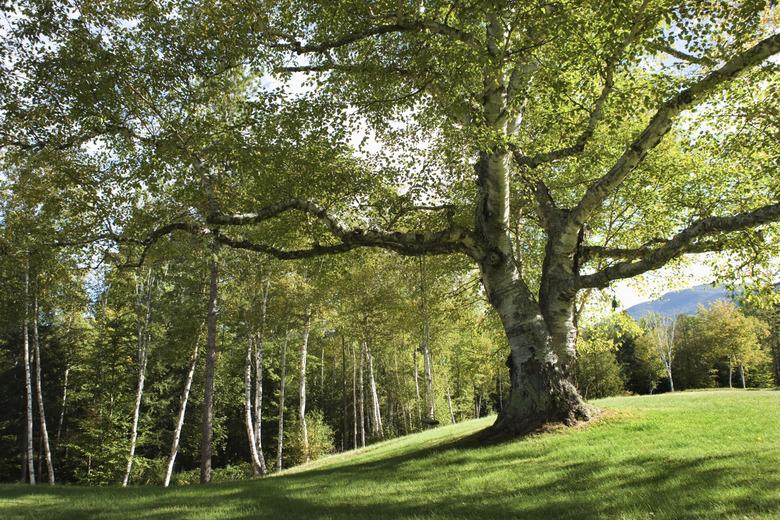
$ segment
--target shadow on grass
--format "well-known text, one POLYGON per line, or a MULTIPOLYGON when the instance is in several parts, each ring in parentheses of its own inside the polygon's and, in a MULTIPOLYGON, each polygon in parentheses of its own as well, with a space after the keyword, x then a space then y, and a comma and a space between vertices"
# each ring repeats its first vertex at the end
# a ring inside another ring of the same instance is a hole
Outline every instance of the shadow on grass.
POLYGON ((485 446, 478 432, 465 438, 376 460, 353 463, 347 466, 309 470, 256 481, 173 488, 101 488, 8 486, 0 488, 0 500, 11 504, 10 510, 0 506, 0 516, 7 518, 129 518, 162 520, 187 517, 244 518, 608 518, 700 518, 716 516, 762 517, 780 512, 780 477, 755 482, 739 471, 745 454, 727 452, 717 456, 687 457, 681 460, 659 458, 656 454, 611 461, 595 452, 577 463, 561 460, 559 443, 541 444, 528 448, 522 440, 513 445, 485 446))

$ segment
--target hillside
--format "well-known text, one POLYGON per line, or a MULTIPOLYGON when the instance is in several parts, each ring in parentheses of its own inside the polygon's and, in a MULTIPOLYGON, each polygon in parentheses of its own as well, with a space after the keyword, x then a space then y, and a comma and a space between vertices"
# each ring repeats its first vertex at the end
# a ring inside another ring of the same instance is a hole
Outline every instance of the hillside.
POLYGON ((499 445, 476 447, 468 437, 490 424, 490 418, 462 423, 374 445, 357 453, 336 455, 261 481, 170 488, 112 488, 0 486, 0 518, 167 518, 534 518, 780 518, 780 440, 780 391, 710 391, 605 399, 596 403, 608 411, 596 425, 545 433, 499 445))
POLYGON ((707 306, 718 299, 729 299, 728 291, 723 287, 716 287, 706 284, 666 293, 656 300, 641 303, 628 308, 626 312, 633 318, 637 320, 650 313, 657 313, 668 316, 676 316, 682 314, 695 314, 699 305, 707 306))

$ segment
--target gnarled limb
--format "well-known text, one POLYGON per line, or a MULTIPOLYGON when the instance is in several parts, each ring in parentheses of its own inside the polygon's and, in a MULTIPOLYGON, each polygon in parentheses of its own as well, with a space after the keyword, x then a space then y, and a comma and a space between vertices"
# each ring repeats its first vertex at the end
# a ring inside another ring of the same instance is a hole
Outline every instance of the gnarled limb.
POLYGON ((269 45, 278 48, 286 48, 299 54, 312 53, 321 53, 334 49, 346 46, 364 39, 385 34, 398 33, 425 32, 445 36, 453 40, 460 41, 474 47, 480 48, 479 39, 467 32, 444 23, 428 20, 399 18, 389 23, 374 26, 343 35, 337 38, 316 43, 303 43, 293 35, 278 31, 272 30, 265 31, 266 35, 276 40, 282 40, 282 43, 275 42, 269 45))
POLYGON ((596 273, 578 277, 577 288, 603 287, 613 280, 632 277, 661 267, 674 258, 686 253, 692 253, 721 250, 723 245, 717 240, 709 241, 697 241, 697 239, 712 235, 729 233, 743 230, 780 220, 780 202, 754 210, 727 217, 708 217, 697 221, 656 248, 639 248, 635 250, 623 250, 627 258, 640 258, 636 260, 630 260, 619 262, 596 273))
POLYGON ((287 251, 245 240, 236 240, 220 234, 218 239, 228 246, 264 252, 280 258, 302 258, 343 252, 359 247, 375 247, 393 250, 405 255, 436 254, 460 252, 476 258, 480 253, 475 234, 470 230, 452 225, 448 229, 432 232, 407 232, 354 228, 350 228, 322 207, 310 201, 299 199, 290 199, 262 208, 255 213, 211 215, 207 220, 210 225, 221 226, 236 226, 260 223, 278 216, 286 212, 296 210, 312 216, 320 220, 341 243, 332 245, 316 245, 308 249, 292 251, 287 251))

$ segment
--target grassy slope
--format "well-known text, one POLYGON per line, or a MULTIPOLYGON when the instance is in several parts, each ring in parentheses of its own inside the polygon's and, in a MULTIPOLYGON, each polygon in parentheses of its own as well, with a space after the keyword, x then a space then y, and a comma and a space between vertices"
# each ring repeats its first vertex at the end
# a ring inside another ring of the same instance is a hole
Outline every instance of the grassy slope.
POLYGON ((173 488, 111 488, 0 486, 0 518, 302 518, 463 518, 763 518, 780 518, 780 391, 710 391, 657 396, 605 399, 596 404, 611 411, 597 425, 546 433, 510 443, 475 448, 465 446, 462 440, 490 424, 490 419, 472 421, 374 445, 357 453, 334 456, 262 481, 173 488))

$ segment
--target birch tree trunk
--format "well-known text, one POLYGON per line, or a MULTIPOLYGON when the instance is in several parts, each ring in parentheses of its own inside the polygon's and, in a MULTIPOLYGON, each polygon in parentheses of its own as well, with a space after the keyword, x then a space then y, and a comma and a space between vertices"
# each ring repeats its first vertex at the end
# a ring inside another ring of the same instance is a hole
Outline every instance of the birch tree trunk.
POLYGON ((29 258, 25 267, 24 280, 24 301, 23 324, 23 360, 25 372, 26 417, 26 431, 25 429, 26 451, 27 477, 30 484, 35 484, 34 456, 33 447, 33 418, 32 389, 30 356, 29 335, 29 258))
MULTIPOLYGON (((546 422, 562 421, 568 424, 591 417, 592 409, 582 401, 569 377, 570 368, 576 359, 574 322, 575 278, 578 233, 564 226, 566 214, 554 207, 544 207, 543 221, 548 235, 548 246, 542 268, 542 277, 538 301, 523 280, 513 256, 512 242, 508 232, 510 219, 508 157, 504 149, 497 147, 492 150, 482 151, 475 167, 478 179, 478 196, 475 229, 488 250, 479 263, 483 283, 488 299, 500 318, 510 347, 510 384, 509 393, 492 431, 498 434, 518 435, 532 431, 546 422)), ((502 124, 503 101, 498 90, 489 91, 485 106, 485 120, 499 128, 502 124)))
POLYGON ((141 280, 138 287, 138 301, 137 308, 143 313, 138 325, 137 355, 138 375, 134 409, 131 430, 130 447, 126 471, 122 483, 123 488, 128 485, 134 460, 134 453, 136 448, 138 425, 145 381, 145 371, 147 364, 147 346, 149 338, 149 328, 151 316, 152 278, 150 270, 145 281, 141 280))
POLYGON ((417 413, 418 425, 421 424, 422 419, 422 415, 420 403, 421 400, 419 382, 419 377, 417 355, 418 350, 417 347, 413 347, 413 374, 415 386, 415 399, 416 409, 417 413))
POLYGON ((261 463, 258 456, 255 434, 255 429, 252 415, 252 367, 253 345, 252 335, 250 334, 247 340, 247 347, 246 351, 244 372, 245 408, 245 423, 251 460, 255 476, 262 474, 261 463))
POLYGON ((32 331, 35 366, 36 367, 35 376, 36 391, 40 425, 40 436, 46 463, 48 480, 50 484, 54 484, 55 478, 46 420, 43 397, 42 392, 40 346, 38 330, 38 316, 39 312, 37 291, 38 285, 36 281, 35 287, 36 291, 33 297, 33 324, 32 331))
POLYGON ((306 311, 304 321, 303 339, 301 348, 300 369, 299 402, 299 419, 301 430, 304 460, 304 462, 309 462, 310 458, 309 453, 309 444, 308 433, 305 414, 306 410, 306 373, 308 350, 308 342, 310 330, 311 314, 311 306, 306 311))
POLYGON ((456 424, 455 416, 454 415, 452 405, 450 392, 449 388, 447 388, 447 392, 446 394, 449 412, 451 418, 451 422, 452 424, 456 424))
POLYGON ((359 409, 360 439, 361 447, 365 447, 365 417, 364 394, 364 380, 363 376, 364 368, 364 356, 361 350, 359 369, 358 392, 359 409))
POLYGON ((210 274, 210 287, 207 316, 207 343, 205 363, 203 415, 201 430, 201 448, 200 483, 206 483, 211 481, 213 426, 214 380, 218 356, 217 343, 218 293, 218 244, 213 244, 209 262, 210 274))
MULTIPOLYGON (((394 376, 396 387, 397 399, 401 409, 401 417, 405 435, 409 433, 409 426, 407 423, 407 418, 406 407, 404 403, 404 396, 402 395, 398 396, 402 388, 399 372, 398 359, 398 354, 396 350, 393 351, 394 371, 394 376)), ((401 352, 405 351, 405 339, 402 334, 401 343, 401 352)))
POLYGON ((427 419, 433 423, 435 420, 435 399, 433 383, 432 363, 430 349, 430 331, 428 301, 428 290, 424 257, 420 256, 419 261, 420 268, 421 292, 422 330, 422 336, 420 349, 423 356, 425 383, 425 393, 426 411, 427 419))
POLYGON ((368 381, 372 407, 371 412, 371 423, 372 435, 383 437, 383 430, 380 406, 376 382, 374 375, 373 364, 373 358, 367 341, 363 340, 363 349, 368 371, 368 381))
POLYGON ((733 389, 733 366, 731 362, 729 362, 729 374, 728 378, 729 386, 730 389, 733 389))
POLYGON ((352 396, 353 418, 353 439, 352 448, 357 450, 358 444, 358 424, 357 401, 357 368, 354 344, 351 343, 350 348, 352 359, 352 396))
POLYGON ((346 342, 343 333, 341 336, 341 343, 342 361, 341 365, 342 391, 342 424, 341 447, 341 452, 345 451, 346 445, 346 439, 348 427, 347 391, 346 359, 346 342))
POLYGON ((270 278, 267 278, 263 290, 263 296, 261 310, 261 328, 260 335, 255 344, 255 400, 254 404, 255 432, 255 437, 257 448, 258 457, 261 465, 260 470, 262 475, 267 475, 267 467, 263 451, 262 442, 262 425, 263 375, 264 349, 267 314, 267 309, 270 287, 270 278))
POLYGON ((180 399, 179 409, 171 446, 170 454, 166 469, 166 473, 164 477, 163 486, 168 487, 172 476, 175 460, 177 456, 180 438, 185 418, 188 400, 196 368, 199 349, 199 343, 202 329, 199 329, 195 342, 194 348, 189 367, 180 399))
POLYGON ((278 429, 277 452, 277 467, 276 471, 279 472, 283 469, 282 463, 283 451, 284 427, 285 393, 286 365, 286 354, 289 331, 285 333, 285 336, 281 353, 280 374, 280 386, 278 408, 278 429))
POLYGON ((64 372, 63 389, 61 401, 61 407, 56 437, 56 442, 59 447, 64 420, 66 412, 68 389, 68 384, 70 368, 70 364, 67 364, 64 372))
POLYGON ((746 389, 746 384, 744 372, 744 368, 742 364, 740 364, 739 367, 739 372, 742 389, 746 389))

